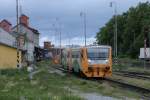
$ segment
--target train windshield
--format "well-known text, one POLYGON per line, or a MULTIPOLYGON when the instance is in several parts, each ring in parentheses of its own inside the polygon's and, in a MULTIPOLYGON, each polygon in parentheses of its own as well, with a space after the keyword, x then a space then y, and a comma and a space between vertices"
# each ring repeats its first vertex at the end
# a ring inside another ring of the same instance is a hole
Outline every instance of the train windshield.
POLYGON ((87 51, 88 55, 88 59, 93 60, 107 60, 109 56, 109 48, 89 48, 87 51))

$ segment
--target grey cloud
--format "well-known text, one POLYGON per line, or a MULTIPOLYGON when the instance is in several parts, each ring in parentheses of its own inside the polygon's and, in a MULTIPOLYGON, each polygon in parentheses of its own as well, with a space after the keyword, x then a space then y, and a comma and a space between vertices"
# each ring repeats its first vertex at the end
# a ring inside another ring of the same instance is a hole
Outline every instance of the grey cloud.
MULTIPOLYGON (((120 14, 125 11, 126 11, 130 8, 128 7, 134 6, 138 4, 138 2, 144 2, 148 0, 20 0, 19 0, 21 5, 22 5, 22 12, 30 17, 30 25, 33 27, 38 29, 41 33, 41 38, 44 39, 49 39, 53 41, 54 43, 54 37, 56 32, 54 30, 53 24, 57 24, 56 19, 56 17, 59 18, 59 22, 61 23, 62 37, 63 41, 65 41, 69 38, 74 40, 78 40, 83 39, 83 21, 81 17, 80 16, 80 12, 82 11, 86 12, 87 18, 87 36, 91 41, 94 38, 100 27, 104 26, 107 21, 111 18, 114 12, 113 13, 113 8, 109 8, 109 3, 112 1, 116 1, 117 3, 118 13, 120 14), (79 38, 77 39, 74 38, 79 38)), ((0 10, 1 14, 0 19, 1 20, 5 18, 12 22, 14 26, 16 22, 15 1, 17 0, 0 0, 0 5, 1 3, 0 10)))

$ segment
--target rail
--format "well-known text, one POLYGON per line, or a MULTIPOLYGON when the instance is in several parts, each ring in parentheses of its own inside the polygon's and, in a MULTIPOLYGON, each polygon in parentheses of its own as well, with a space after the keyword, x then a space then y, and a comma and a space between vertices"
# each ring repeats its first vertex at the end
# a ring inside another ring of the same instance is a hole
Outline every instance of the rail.
MULTIPOLYGON (((103 78, 103 79, 112 83, 114 83, 120 85, 122 87, 134 90, 140 93, 141 93, 143 99, 146 100, 150 100, 150 89, 149 89, 142 87, 131 84, 126 83, 119 80, 114 79, 110 78, 103 78)), ((62 66, 58 66, 56 67, 55 65, 55 68, 64 72, 68 72, 68 70, 63 68, 62 66)), ((95 79, 97 80, 93 79, 91 80, 94 81, 99 82, 99 80, 95 79)))
POLYGON ((124 72, 118 71, 117 72, 113 72, 114 74, 123 76, 133 78, 142 79, 146 80, 150 80, 150 76, 148 75, 143 74, 139 73, 135 72, 137 73, 127 72, 128 71, 124 72))
POLYGON ((137 86, 132 84, 124 83, 126 82, 121 82, 121 81, 109 78, 104 78, 105 80, 119 85, 124 88, 127 88, 131 90, 135 90, 137 92, 141 93, 142 97, 142 99, 146 100, 150 100, 150 89, 149 89, 142 87, 137 86))

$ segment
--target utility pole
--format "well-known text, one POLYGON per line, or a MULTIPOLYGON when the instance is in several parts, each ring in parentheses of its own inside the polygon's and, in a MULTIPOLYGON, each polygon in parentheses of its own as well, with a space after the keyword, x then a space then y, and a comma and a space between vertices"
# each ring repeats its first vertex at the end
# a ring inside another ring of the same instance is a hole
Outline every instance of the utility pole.
POLYGON ((60 33, 59 31, 60 35, 60 50, 62 48, 61 45, 62 47, 61 42, 62 42, 61 39, 62 41, 61 37, 62 38, 61 34, 62 36, 61 31, 61 24, 60 26, 60 33))
POLYGON ((114 55, 116 59, 117 62, 118 51, 117 47, 118 49, 117 44, 117 36, 118 38, 117 33, 118 29, 116 28, 118 27, 117 22, 117 4, 115 1, 111 2, 110 3, 110 7, 113 7, 114 4, 114 14, 115 20, 115 24, 114 37, 114 55))
POLYGON ((59 42, 60 45, 60 63, 62 59, 62 53, 61 52, 62 52, 61 48, 62 50, 61 43, 61 37, 62 39, 61 32, 61 24, 58 18, 56 18, 56 20, 58 24, 58 28, 59 32, 58 30, 59 36, 59 38, 60 42, 59 40, 60 44, 59 42))
POLYGON ((57 44, 56 37, 57 29, 55 25, 56 24, 52 24, 54 31, 54 40, 55 46, 57 44))
POLYGON ((62 65, 62 51, 61 40, 62 36, 61 35, 61 23, 60 25, 60 62, 62 65))
POLYGON ((68 36, 69 47, 71 47, 70 40, 71 38, 69 33, 68 36))
POLYGON ((85 48, 86 46, 86 13, 85 12, 81 12, 80 15, 80 16, 84 18, 83 19, 84 23, 83 21, 84 27, 84 31, 85 43, 85 48))
POLYGON ((17 68, 18 68, 22 67, 20 65, 20 60, 19 47, 19 25, 18 27, 19 23, 19 4, 18 0, 16 0, 16 18, 17 28, 17 32, 16 30, 17 34, 17 68))
MULTIPOLYGON (((17 27, 17 34, 18 36, 19 26, 18 28, 19 20, 19 12, 18 7, 19 9, 18 5, 18 3, 19 5, 18 0, 16 0, 16 15, 17 21, 16 19, 17 27)), ((17 42, 17 48, 18 46, 18 40, 17 42)))

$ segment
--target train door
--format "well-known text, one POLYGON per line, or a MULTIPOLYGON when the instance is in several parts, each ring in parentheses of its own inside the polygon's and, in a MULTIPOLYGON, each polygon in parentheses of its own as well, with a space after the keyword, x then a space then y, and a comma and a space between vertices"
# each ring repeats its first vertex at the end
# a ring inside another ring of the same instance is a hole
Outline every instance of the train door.
POLYGON ((70 73, 72 69, 72 52, 70 48, 67 53, 67 68, 69 71, 70 73))
POLYGON ((81 64, 81 70, 86 71, 84 70, 88 70, 88 66, 87 55, 87 49, 86 48, 82 48, 80 54, 81 58, 80 56, 81 64))

